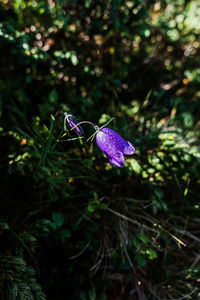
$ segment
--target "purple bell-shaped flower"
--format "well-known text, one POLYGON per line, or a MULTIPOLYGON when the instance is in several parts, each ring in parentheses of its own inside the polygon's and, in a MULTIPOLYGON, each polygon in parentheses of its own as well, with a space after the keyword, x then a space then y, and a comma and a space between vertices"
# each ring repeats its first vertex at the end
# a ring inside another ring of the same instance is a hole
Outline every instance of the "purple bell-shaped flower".
MULTIPOLYGON (((66 119, 68 123, 71 128, 72 128, 78 124, 78 123, 74 117, 72 115, 68 114, 65 111, 64 116, 65 114, 64 125, 65 123, 66 119)), ((79 125, 73 129, 76 133, 76 134, 80 136, 84 134, 83 128, 79 125)))
POLYGON ((128 141, 125 141, 118 133, 113 130, 109 128, 104 127, 97 132, 96 136, 96 140, 97 144, 103 153, 108 157, 109 161, 112 166, 115 165, 121 167, 124 165, 124 155, 132 155, 135 153, 135 149, 133 145, 133 144, 128 141))

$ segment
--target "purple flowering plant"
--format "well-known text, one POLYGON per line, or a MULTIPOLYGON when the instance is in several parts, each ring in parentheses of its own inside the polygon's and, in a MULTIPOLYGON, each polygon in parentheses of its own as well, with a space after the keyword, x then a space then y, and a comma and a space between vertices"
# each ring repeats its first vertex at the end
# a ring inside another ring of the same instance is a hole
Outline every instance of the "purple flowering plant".
POLYGON ((115 165, 119 167, 125 166, 124 165, 124 155, 132 155, 135 153, 135 149, 133 144, 129 141, 125 141, 117 132, 109 128, 105 127, 106 125, 112 121, 112 118, 110 121, 100 128, 96 125, 95 125, 91 122, 87 121, 83 121, 79 123, 77 123, 73 128, 72 126, 71 130, 75 130, 78 127, 83 123, 87 123, 93 125, 95 132, 87 141, 94 138, 95 135, 96 137, 96 142, 98 146, 101 150, 107 157, 109 161, 112 166, 115 165))

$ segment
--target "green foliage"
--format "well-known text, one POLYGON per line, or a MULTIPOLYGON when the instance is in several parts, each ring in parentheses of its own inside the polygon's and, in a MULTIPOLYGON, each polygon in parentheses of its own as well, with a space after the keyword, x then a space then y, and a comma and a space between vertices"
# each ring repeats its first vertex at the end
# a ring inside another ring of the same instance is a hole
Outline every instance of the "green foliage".
POLYGON ((199 295, 199 239, 198 235, 200 207, 199 202, 200 183, 199 176, 200 161, 199 146, 200 131, 199 120, 199 63, 200 51, 198 18, 200 9, 199 1, 139 1, 108 0, 104 1, 29 1, 19 0, 11 1, 1 0, 0 5, 0 51, 1 55, 0 104, 1 183, 0 188, 1 205, 0 226, 0 299, 28 299, 66 299, 66 295, 71 295, 72 299, 197 299, 199 295), (85 135, 83 139, 77 137, 73 131, 63 129, 63 110, 73 115, 79 120, 89 120, 101 126, 114 117, 109 126, 135 145, 136 155, 127 157, 124 168, 112 167, 93 142, 85 142, 94 131, 84 125, 85 135))
POLYGON ((28 266, 24 258, 22 248, 26 249, 30 256, 34 261, 33 253, 35 249, 35 245, 36 239, 29 234, 25 233, 17 234, 9 227, 7 223, 2 222, 0 223, 1 233, 1 240, 5 239, 5 234, 8 236, 6 240, 10 242, 10 249, 4 248, 1 253, 0 260, 1 282, 1 299, 6 299, 19 300, 23 299, 40 300, 45 300, 46 298, 45 294, 42 291, 41 286, 37 283, 36 278, 36 272, 32 267, 28 266))

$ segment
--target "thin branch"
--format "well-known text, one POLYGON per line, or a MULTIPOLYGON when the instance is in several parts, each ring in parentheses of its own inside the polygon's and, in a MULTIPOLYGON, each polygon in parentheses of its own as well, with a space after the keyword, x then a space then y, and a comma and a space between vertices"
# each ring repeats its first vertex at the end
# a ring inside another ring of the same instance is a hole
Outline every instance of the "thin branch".
POLYGON ((131 223, 138 226, 138 227, 142 227, 154 232, 157 232, 157 230, 147 226, 141 223, 126 216, 111 209, 112 208, 107 208, 107 210, 119 217, 124 219, 125 220, 129 221, 131 223))

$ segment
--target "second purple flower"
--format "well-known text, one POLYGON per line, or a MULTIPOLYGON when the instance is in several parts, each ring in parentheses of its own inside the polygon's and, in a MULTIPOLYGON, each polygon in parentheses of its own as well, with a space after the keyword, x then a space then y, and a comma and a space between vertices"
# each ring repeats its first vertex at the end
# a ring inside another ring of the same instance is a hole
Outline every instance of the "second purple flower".
POLYGON ((121 167, 124 165, 124 155, 131 155, 135 153, 135 149, 133 145, 133 144, 128 141, 125 141, 118 133, 113 130, 109 128, 104 127, 97 132, 96 136, 96 140, 97 144, 103 153, 108 157, 109 161, 112 166, 115 165, 121 167))
MULTIPOLYGON (((65 121, 66 119, 68 123, 71 128, 72 128, 78 124, 78 123, 75 118, 71 115, 70 115, 65 112, 64 114, 65 116, 65 121)), ((78 136, 79 134, 80 136, 84 134, 83 128, 79 125, 78 126, 74 128, 74 130, 78 136)))

